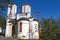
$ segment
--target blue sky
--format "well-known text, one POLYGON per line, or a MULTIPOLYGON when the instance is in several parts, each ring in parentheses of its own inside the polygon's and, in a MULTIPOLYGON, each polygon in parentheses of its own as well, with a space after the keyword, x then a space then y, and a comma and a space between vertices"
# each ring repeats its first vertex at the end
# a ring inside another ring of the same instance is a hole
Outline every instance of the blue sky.
MULTIPOLYGON (((40 13, 40 18, 44 18, 42 17, 46 18, 50 18, 48 17, 53 16, 55 19, 60 17, 60 0, 17 0, 19 1, 15 0, 15 2, 18 6, 18 8, 19 9, 19 7, 21 4, 27 3, 31 5, 32 9, 32 16, 36 17, 36 12, 39 11, 40 13)), ((18 13, 21 11, 19 10, 18 11, 18 13)))
POLYGON ((18 7, 17 12, 18 13, 20 13, 20 5, 25 4, 23 3, 27 3, 31 5, 32 9, 32 14, 31 12, 32 16, 34 16, 36 19, 36 12, 39 11, 40 13, 40 18, 41 20, 44 16, 44 18, 49 18, 51 16, 55 19, 56 19, 60 17, 60 0, 14 0, 14 1, 18 7))

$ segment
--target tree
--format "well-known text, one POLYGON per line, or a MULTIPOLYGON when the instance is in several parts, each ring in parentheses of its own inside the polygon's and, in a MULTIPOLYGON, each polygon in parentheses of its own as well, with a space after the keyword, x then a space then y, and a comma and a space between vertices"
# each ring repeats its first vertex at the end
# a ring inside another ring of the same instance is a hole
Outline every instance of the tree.
POLYGON ((42 39, 47 40, 56 40, 58 32, 58 26, 56 26, 56 22, 54 18, 53 20, 53 17, 49 17, 51 18, 45 19, 43 17, 41 25, 43 29, 41 32, 42 38, 42 39))
POLYGON ((6 8, 8 4, 13 4, 14 3, 13 0, 0 0, 0 27, 1 27, 5 28, 6 24, 6 21, 5 16, 2 15, 4 15, 6 11, 5 10, 5 6, 6 8))
POLYGON ((4 18, 0 16, 0 27, 5 28, 6 26, 6 22, 5 18, 4 18))

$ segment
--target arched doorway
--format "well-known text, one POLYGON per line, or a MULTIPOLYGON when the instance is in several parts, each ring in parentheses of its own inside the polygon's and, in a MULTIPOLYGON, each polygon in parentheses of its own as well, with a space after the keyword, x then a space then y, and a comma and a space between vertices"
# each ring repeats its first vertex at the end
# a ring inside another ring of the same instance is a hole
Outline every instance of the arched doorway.
POLYGON ((15 25, 13 23, 12 30, 12 37, 14 37, 15 33, 15 25))

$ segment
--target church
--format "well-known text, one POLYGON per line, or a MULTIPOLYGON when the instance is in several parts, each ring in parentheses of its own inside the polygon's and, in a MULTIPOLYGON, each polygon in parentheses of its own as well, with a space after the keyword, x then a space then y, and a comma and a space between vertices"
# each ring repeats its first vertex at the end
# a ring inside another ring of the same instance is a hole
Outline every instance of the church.
POLYGON ((22 4, 20 7, 20 12, 21 13, 17 14, 17 5, 15 4, 9 4, 8 7, 7 15, 6 24, 6 28, 5 37, 16 37, 22 39, 30 39, 28 38, 33 39, 39 39, 39 33, 38 30, 39 32, 38 27, 38 22, 31 14, 31 6, 28 4, 22 4))

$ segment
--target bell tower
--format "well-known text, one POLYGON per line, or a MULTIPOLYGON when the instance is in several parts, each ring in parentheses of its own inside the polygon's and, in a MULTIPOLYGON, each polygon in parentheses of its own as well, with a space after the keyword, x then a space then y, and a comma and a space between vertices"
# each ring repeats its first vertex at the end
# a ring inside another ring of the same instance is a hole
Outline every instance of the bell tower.
POLYGON ((15 25, 16 14, 17 6, 14 4, 9 4, 8 7, 7 17, 6 26, 6 31, 5 36, 8 37, 12 37, 12 34, 14 36, 15 31, 15 27, 14 23, 15 25))
POLYGON ((26 15, 26 16, 28 19, 31 15, 31 6, 27 4, 23 4, 22 6, 21 4, 21 13, 26 15))
POLYGON ((17 6, 14 4, 9 4, 8 7, 8 11, 7 15, 9 19, 15 19, 16 17, 17 6))

